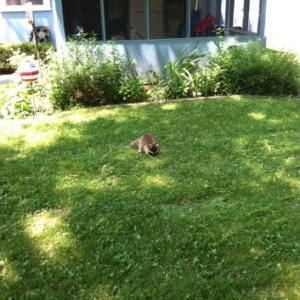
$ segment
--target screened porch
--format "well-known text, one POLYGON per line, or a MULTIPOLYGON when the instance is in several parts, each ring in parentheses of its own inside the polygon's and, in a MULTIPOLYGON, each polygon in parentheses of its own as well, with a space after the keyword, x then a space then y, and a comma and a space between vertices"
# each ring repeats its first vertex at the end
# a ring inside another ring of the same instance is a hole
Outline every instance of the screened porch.
POLYGON ((143 40, 160 39, 181 38, 204 37, 220 35, 225 35, 229 36, 238 35, 259 35, 261 27, 261 4, 262 0, 61 0, 63 17, 64 28, 66 37, 76 33, 79 26, 87 32, 96 34, 98 40, 102 41, 111 40, 143 40))

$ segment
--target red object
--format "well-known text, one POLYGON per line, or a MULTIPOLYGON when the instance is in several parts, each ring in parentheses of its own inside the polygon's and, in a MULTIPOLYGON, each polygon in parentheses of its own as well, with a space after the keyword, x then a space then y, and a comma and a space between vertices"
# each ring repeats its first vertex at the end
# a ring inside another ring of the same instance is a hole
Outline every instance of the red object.
POLYGON ((34 70, 36 71, 26 72, 20 72, 20 75, 23 81, 28 82, 36 81, 38 78, 39 70, 34 70))
POLYGON ((34 61, 24 61, 19 68, 19 73, 21 77, 22 80, 26 82, 32 82, 37 80, 39 75, 39 70, 34 61))
POLYGON ((216 21, 216 17, 212 16, 211 14, 207 14, 205 18, 198 23, 195 29, 195 32, 199 34, 204 35, 207 29, 211 28, 215 25, 216 21))

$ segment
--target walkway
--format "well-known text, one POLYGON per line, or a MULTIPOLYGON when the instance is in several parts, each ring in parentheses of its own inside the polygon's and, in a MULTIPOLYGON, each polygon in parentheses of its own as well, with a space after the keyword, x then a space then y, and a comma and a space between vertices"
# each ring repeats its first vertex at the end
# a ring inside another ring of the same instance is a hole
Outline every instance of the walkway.
POLYGON ((5 75, 0 75, 0 85, 5 84, 11 82, 12 82, 19 76, 16 74, 3 74, 5 75))

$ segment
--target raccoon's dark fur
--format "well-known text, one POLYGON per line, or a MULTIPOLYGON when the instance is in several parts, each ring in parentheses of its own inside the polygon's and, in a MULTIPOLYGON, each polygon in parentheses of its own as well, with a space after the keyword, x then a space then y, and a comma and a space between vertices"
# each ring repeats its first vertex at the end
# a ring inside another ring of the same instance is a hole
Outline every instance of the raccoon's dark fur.
POLYGON ((138 148, 138 149, 139 152, 143 152, 152 156, 154 156, 158 154, 159 152, 158 145, 156 139, 154 135, 149 133, 146 133, 144 134, 129 144, 130 146, 138 148))

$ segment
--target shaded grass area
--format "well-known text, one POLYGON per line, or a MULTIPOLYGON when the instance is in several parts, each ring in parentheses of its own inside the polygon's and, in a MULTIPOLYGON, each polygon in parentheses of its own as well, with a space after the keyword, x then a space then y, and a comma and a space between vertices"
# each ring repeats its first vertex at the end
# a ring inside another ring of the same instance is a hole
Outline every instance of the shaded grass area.
POLYGON ((158 104, 79 110, 43 118, 18 121, 0 121, 0 299, 266 299, 300 299, 300 224, 300 131, 300 98, 263 98, 241 97, 201 101, 181 101, 158 104), (161 154, 153 159, 129 148, 127 143, 146 131, 155 133, 161 146, 161 154))

